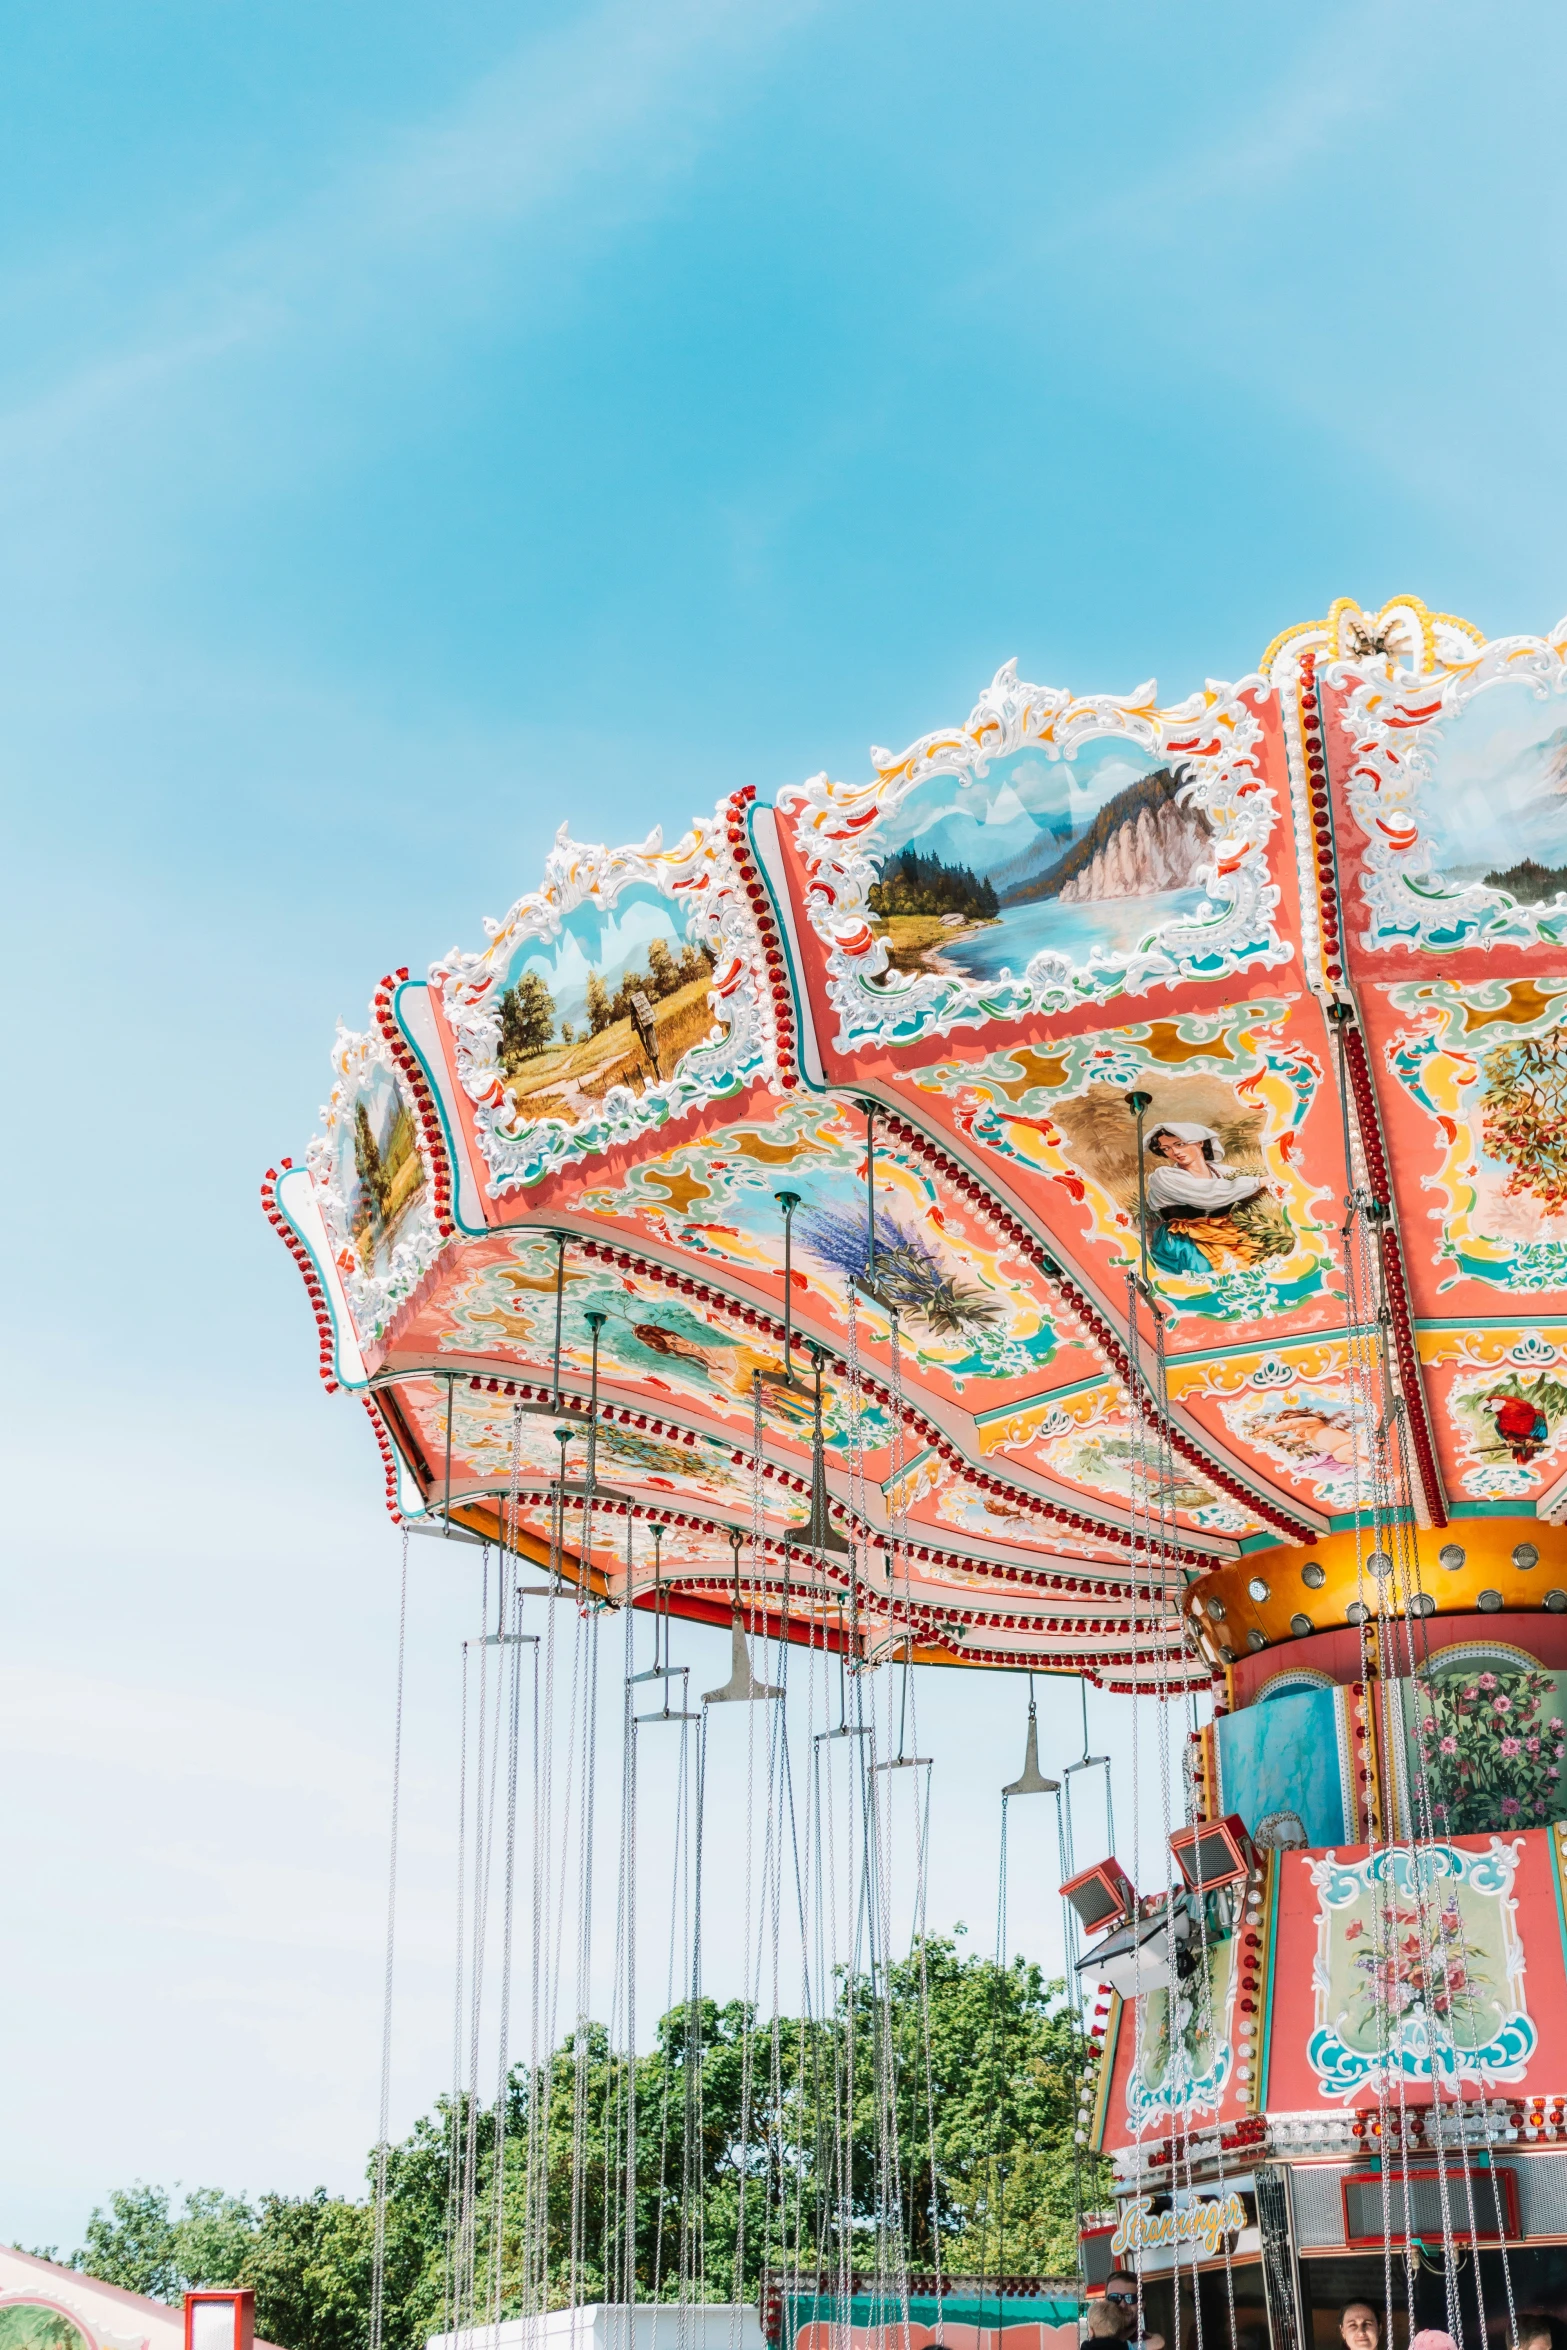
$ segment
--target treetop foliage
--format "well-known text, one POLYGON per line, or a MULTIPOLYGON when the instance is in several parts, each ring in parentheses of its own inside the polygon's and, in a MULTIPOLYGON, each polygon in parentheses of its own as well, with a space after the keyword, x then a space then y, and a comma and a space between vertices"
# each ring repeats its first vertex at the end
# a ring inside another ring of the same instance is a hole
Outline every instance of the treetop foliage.
MULTIPOLYGON (((864 1977, 843 1978, 830 2017, 759 2019, 746 2002, 705 1999, 666 2014, 647 2053, 628 2060, 598 2024, 563 2042, 537 2076, 515 2067, 500 2109, 443 2097, 388 2154, 384 2340, 388 2350, 417 2350, 467 2308, 491 2309, 499 2261, 501 2315, 519 2314, 530 2259, 552 2305, 624 2297, 628 2255, 637 2298, 754 2298, 764 2274, 899 2260, 916 2272, 1061 2275, 1076 2269, 1076 2208, 1104 2199, 1097 2162, 1077 2163, 1073 2139, 1085 2044, 1062 1987, 1021 1957, 1001 1966, 934 1937, 888 1970, 882 1999, 864 1977), (457 2219, 465 2169, 474 2184, 467 2241, 457 2219), (530 2104, 541 2101, 530 2177, 530 2104), (573 2254, 573 2145, 580 2150, 573 2254), (636 2154, 628 2193, 626 2147, 636 2154)), ((172 2302, 194 2287, 249 2286, 256 2292, 256 2334, 289 2350, 363 2350, 370 2335, 374 2194, 241 2197, 199 2188, 178 2204, 166 2189, 137 2182, 94 2211, 73 2264, 101 2279, 172 2302)))

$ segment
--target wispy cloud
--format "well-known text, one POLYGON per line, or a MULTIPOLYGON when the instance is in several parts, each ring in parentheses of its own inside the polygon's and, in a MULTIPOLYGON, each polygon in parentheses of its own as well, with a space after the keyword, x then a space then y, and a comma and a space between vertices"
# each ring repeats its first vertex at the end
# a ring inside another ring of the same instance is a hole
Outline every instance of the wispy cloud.
POLYGON ((405 340, 496 296, 492 262, 507 240, 536 231, 538 256, 554 271, 579 263, 610 238, 655 212, 731 115, 739 89, 819 0, 603 0, 557 32, 525 42, 438 115, 390 133, 300 200, 285 217, 216 251, 175 281, 147 288, 106 346, 0 413, 0 475, 13 475, 137 407, 169 405, 172 393, 222 360, 288 348, 316 359, 374 328, 391 324, 405 340))
POLYGON ((303 1796, 327 1806, 340 1825, 383 1837, 387 1797, 385 1773, 352 1747, 328 1738, 288 1715, 240 1705, 178 1685, 155 1685, 53 1668, 34 1660, 26 1667, 0 1668, 0 1752, 52 1765, 87 1764, 123 1779, 127 1772, 167 1784, 189 1784, 194 1772, 204 1780, 278 1796, 303 1796))

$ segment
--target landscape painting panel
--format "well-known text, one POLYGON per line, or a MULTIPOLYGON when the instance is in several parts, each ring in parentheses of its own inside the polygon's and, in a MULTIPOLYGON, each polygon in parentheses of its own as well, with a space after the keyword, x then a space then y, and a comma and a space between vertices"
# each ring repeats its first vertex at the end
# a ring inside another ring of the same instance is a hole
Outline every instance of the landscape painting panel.
POLYGON ((387 1271, 398 1233, 425 1189, 425 1175, 413 1116, 388 1068, 371 1062, 355 1093, 351 1117, 339 1121, 335 1131, 337 1192, 359 1270, 369 1275, 387 1271))
POLYGON ((575 1123, 616 1086, 637 1094, 670 1076, 691 1047, 709 1039, 718 1024, 708 1002, 715 959, 708 944, 688 937, 661 892, 641 884, 623 890, 611 908, 588 900, 565 916, 556 938, 524 940, 513 959, 499 1001, 501 1063, 507 1092, 519 1123, 549 1116, 575 1123))
POLYGON ((910 791, 881 829, 882 864, 868 903, 894 969, 937 969, 979 981, 1024 971, 1041 952, 1081 967, 1101 953, 1124 956, 1172 923, 1206 920, 1215 911, 1204 883, 1215 859, 1213 833, 1188 770, 1163 764, 1125 739, 1112 737, 1084 746, 1069 760, 1029 748, 993 763, 981 776, 965 771, 937 774, 910 791))
POLYGON ((1516 904, 1567 915, 1567 728, 1558 696, 1543 697, 1521 682, 1490 687, 1440 723, 1440 731, 1429 750, 1429 771, 1419 793, 1418 817, 1429 858, 1426 876, 1409 876, 1417 891, 1458 894, 1477 885, 1503 894, 1516 904))

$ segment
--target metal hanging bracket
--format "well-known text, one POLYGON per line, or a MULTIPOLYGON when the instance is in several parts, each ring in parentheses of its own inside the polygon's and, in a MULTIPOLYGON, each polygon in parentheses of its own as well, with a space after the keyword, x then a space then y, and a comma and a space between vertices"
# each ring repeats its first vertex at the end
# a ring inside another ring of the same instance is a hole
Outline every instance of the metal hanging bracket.
POLYGON ((674 1668, 668 1661, 668 1612, 661 1576, 661 1549, 664 1527, 656 1521, 652 1528, 654 1551, 653 1616, 654 1640, 654 1660, 650 1667, 627 1676, 627 1686, 644 1681, 671 1678, 683 1668, 674 1668), (660 1625, 663 1629, 663 1648, 664 1662, 660 1662, 660 1625))
POLYGON ((404 1521, 403 1530, 408 1534, 426 1538, 441 1539, 484 1548, 489 1547, 489 1539, 443 1519, 421 1522, 404 1521))
MULTIPOLYGON (((693 1710, 684 1705, 680 1709, 671 1708, 668 1702, 668 1686, 666 1680, 666 1701, 663 1709, 633 1716, 636 1722, 700 1721, 702 1717, 700 1710, 693 1710)), ((683 1691, 683 1697, 689 1697, 689 1667, 674 1668, 686 1685, 683 1691)))
POLYGON ((783 1696, 783 1689, 756 1680, 752 1672, 747 1641, 741 1618, 737 1613, 732 1624, 732 1665, 730 1679, 720 1687, 704 1693, 701 1702, 704 1706, 724 1702, 749 1702, 775 1699, 783 1696))
POLYGON ((1028 1711, 1025 1758, 1020 1777, 1002 1788, 1002 1794, 1007 1797, 1041 1793, 1060 1793, 1060 1782, 1043 1775, 1039 1767, 1037 1715, 1035 1703, 1031 1695, 1028 1711))
POLYGON ((761 1701, 783 1696, 782 1690, 756 1680, 752 1672, 743 1622, 740 1595, 740 1553, 743 1538, 737 1530, 731 1529, 729 1537, 732 1552, 734 1587, 732 1618, 732 1665, 729 1682, 703 1694, 702 1704, 761 1701))

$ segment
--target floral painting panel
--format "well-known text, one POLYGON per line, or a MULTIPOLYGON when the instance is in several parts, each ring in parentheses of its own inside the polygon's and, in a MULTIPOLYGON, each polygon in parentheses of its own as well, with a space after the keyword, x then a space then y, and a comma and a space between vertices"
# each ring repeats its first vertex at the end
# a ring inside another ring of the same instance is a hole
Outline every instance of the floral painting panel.
POLYGON ((1356 1860, 1303 1859, 1318 1892, 1319 1932, 1315 1973, 1315 2025, 1307 2049, 1322 2097, 1347 2101, 1379 2080, 1503 2083, 1521 2079, 1539 2038, 1526 2006, 1524 1953, 1517 1931, 1513 1887, 1521 1846, 1493 1837, 1483 1853, 1444 1843, 1389 1847, 1356 1860))
POLYGON ((1539 1826, 1567 1816, 1567 1791, 1563 1775, 1567 1738, 1567 1701, 1562 1674, 1533 1669, 1490 1669, 1448 1651, 1419 1679, 1410 1684, 1408 1772, 1412 1807, 1418 1814, 1421 1773, 1438 1833, 1450 1835, 1539 1826))

